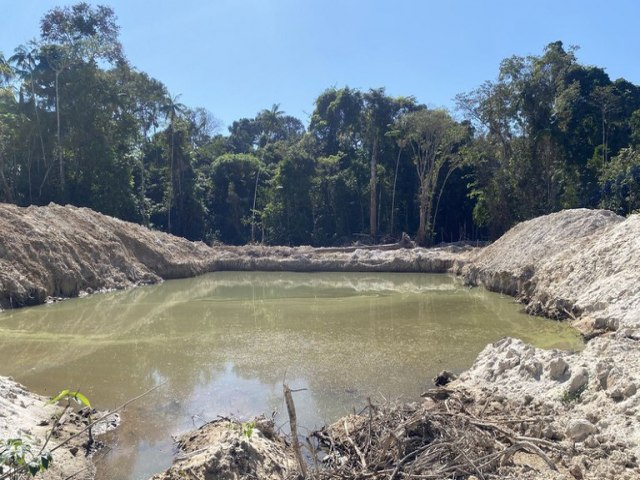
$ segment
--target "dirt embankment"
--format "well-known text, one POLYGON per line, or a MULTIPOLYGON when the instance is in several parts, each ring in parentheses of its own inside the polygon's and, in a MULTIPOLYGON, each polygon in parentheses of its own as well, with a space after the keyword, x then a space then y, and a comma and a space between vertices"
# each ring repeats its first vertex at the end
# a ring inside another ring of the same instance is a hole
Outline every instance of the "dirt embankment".
POLYGON ((625 219, 608 211, 579 209, 559 212, 519 224, 494 243, 470 257, 468 263, 458 262, 454 269, 470 285, 483 285, 488 289, 516 296, 525 304, 528 312, 555 318, 581 318, 580 326, 584 330, 616 330, 622 327, 637 329, 640 310, 640 254, 640 215, 633 215, 625 219))
POLYGON ((88 209, 54 205, 24 208, 6 204, 0 204, 0 274, 0 306, 7 308, 44 303, 48 297, 73 297, 84 291, 123 288, 139 284, 159 282, 162 278, 173 278, 191 276, 206 272, 211 267, 210 250, 205 244, 191 242, 97 213, 88 209))
POLYGON ((70 206, 19 207, 7 204, 0 205, 0 308, 12 308, 43 303, 50 297, 73 297, 84 291, 124 288, 140 284, 155 283, 165 279, 192 277, 207 272, 225 270, 307 271, 386 271, 409 272, 444 272, 451 268, 455 260, 472 249, 468 247, 452 246, 435 249, 391 249, 379 251, 365 249, 326 249, 249 246, 245 247, 209 247, 201 242, 193 242, 100 214, 89 209, 70 206))

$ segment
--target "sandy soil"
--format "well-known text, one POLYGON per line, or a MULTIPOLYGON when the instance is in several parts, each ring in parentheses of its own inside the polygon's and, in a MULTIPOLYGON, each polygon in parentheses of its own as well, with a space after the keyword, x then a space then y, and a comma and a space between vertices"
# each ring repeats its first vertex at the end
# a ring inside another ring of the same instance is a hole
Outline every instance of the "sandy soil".
POLYGON ((462 374, 459 384, 481 395, 498 394, 515 403, 529 397, 539 412, 551 413, 550 432, 566 441, 599 449, 597 454, 575 459, 579 464, 575 471, 585 478, 640 478, 640 394, 636 393, 640 385, 640 215, 633 215, 625 219, 606 211, 569 210, 531 220, 516 226, 495 243, 454 267, 467 283, 511 294, 519 298, 530 313, 543 314, 553 318, 566 318, 582 332, 588 342, 584 350, 577 353, 539 350, 514 339, 504 339, 486 347, 470 370, 462 374))
MULTIPOLYGON (((82 480, 94 479, 95 468, 92 462, 92 455, 100 448, 99 439, 90 440, 89 433, 83 433, 66 444, 65 441, 80 432, 94 419, 100 418, 106 412, 68 410, 66 414, 61 406, 48 404, 49 399, 28 391, 21 385, 6 377, 0 377, 0 439, 20 438, 31 447, 31 451, 37 455, 44 446, 46 451, 51 451, 53 460, 48 469, 37 477, 50 480, 71 478, 82 480), (45 442, 53 429, 54 433, 46 446, 45 442)), ((97 435, 117 426, 119 418, 116 413, 93 427, 93 432, 97 435)), ((24 478, 30 477, 25 474, 24 478)))
POLYGON ((236 420, 220 419, 206 424, 194 431, 188 432, 178 438, 177 443, 180 452, 176 458, 173 466, 163 472, 154 476, 149 480, 181 480, 185 478, 200 479, 233 480, 251 478, 269 480, 278 480, 298 477, 294 457, 290 447, 279 437, 275 435, 273 422, 261 417, 254 420, 255 424, 249 428, 236 420))

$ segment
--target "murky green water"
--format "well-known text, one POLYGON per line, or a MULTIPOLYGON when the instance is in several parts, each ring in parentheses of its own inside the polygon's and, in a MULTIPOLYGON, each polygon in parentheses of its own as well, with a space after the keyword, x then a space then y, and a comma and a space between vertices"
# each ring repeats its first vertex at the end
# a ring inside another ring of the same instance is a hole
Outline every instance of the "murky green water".
POLYGON ((170 465, 172 452, 171 436, 223 414, 245 418, 255 414, 277 412, 276 425, 284 425, 286 414, 281 391, 284 378, 292 388, 307 388, 295 395, 299 423, 310 429, 364 405, 369 395, 374 402, 392 398, 415 399, 428 385, 433 375, 445 368, 456 371, 469 367, 478 352, 487 344, 509 334, 544 348, 581 348, 577 335, 563 324, 524 315, 512 299, 478 289, 459 287, 449 276, 412 274, 318 274, 221 272, 194 278, 0 314, 0 374, 10 375, 38 393, 52 395, 64 388, 81 390, 100 408, 113 408, 159 383, 167 384, 125 410, 122 427, 108 437, 113 447, 99 463, 103 479, 142 479, 170 465))

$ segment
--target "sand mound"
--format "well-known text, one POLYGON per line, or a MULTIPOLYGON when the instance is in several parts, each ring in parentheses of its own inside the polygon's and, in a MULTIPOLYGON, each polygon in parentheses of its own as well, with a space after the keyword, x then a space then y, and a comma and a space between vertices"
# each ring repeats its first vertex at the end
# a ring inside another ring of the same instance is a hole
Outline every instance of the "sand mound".
POLYGON ((279 480, 290 477, 295 478, 295 461, 291 451, 282 440, 275 436, 273 423, 261 417, 255 420, 255 425, 247 429, 247 425, 227 419, 221 419, 208 423, 196 430, 185 434, 178 438, 178 447, 180 452, 174 461, 174 465, 165 471, 154 476, 150 480, 180 480, 184 478, 206 480, 227 480, 250 479, 279 480))
POLYGON ((23 208, 3 203, 0 207, 0 261, 0 306, 7 308, 43 303, 49 297, 70 297, 78 295, 80 291, 121 288, 143 283, 153 283, 165 278, 192 276, 207 271, 210 267, 210 249, 203 244, 191 242, 97 213, 89 209, 55 205, 23 208))
POLYGON ((514 339, 505 339, 488 346, 478 357, 472 368, 461 376, 459 383, 470 389, 486 390, 514 401, 526 398, 539 410, 548 413, 554 420, 548 424, 548 436, 569 440, 598 450, 597 462, 588 457, 574 460, 579 463, 580 478, 640 478, 637 460, 640 456, 640 331, 640 216, 633 215, 626 219, 605 211, 568 210, 525 222, 515 227, 464 265, 458 263, 455 268, 469 284, 481 284, 490 289, 511 294, 522 300, 529 312, 557 318, 570 318, 589 341, 583 351, 578 353, 539 350, 514 339))
POLYGON ((524 222, 515 227, 493 244, 480 252, 465 265, 459 264, 454 268, 470 284, 481 284, 490 289, 516 296, 524 302, 529 313, 546 315, 552 318, 581 318, 580 329, 585 332, 593 330, 615 330, 621 327, 634 329, 638 327, 640 312, 640 216, 633 215, 625 219, 607 211, 579 209, 563 211, 524 222))

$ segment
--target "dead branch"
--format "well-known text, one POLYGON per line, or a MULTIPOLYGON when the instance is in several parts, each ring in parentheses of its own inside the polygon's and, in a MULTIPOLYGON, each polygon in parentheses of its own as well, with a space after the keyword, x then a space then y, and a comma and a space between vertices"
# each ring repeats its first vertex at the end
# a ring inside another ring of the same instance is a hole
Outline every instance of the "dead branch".
POLYGON ((297 420, 294 402, 292 396, 292 392, 287 384, 283 384, 283 389, 290 423, 291 437, 292 444, 296 457, 301 474, 305 479, 307 476, 306 464, 302 456, 298 435, 297 426, 297 420))

